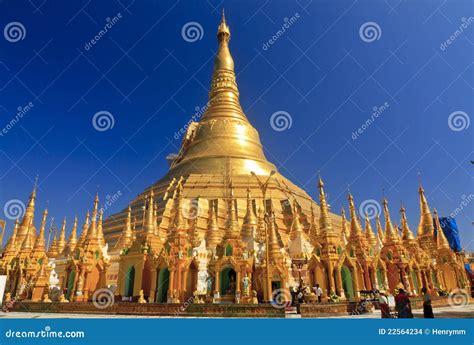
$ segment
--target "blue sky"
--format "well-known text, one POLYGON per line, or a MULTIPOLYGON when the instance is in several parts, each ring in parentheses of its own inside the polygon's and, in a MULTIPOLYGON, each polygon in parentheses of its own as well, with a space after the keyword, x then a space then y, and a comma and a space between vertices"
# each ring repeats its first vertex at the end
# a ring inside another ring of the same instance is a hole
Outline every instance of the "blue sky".
MULTIPOLYGON (((472 192, 473 125, 468 126, 473 113, 473 8, 469 1, 256 1, 120 1, 44 2, 8 0, 0 2, 0 117, 0 207, 15 199, 26 201, 38 173, 40 182, 37 205, 40 212, 49 201, 50 215, 59 221, 66 215, 69 220, 68 231, 76 212, 82 221, 97 189, 102 197, 121 195, 105 212, 111 214, 121 209, 143 189, 163 176, 167 170, 166 155, 178 151, 180 141, 173 136, 206 101, 216 43, 215 34, 223 6, 232 32, 231 43, 243 108, 252 124, 259 130, 268 159, 275 163, 281 172, 317 198, 316 182, 318 171, 323 176, 333 211, 339 212, 343 205, 347 208, 346 192, 348 184, 357 204, 373 199, 380 201, 384 193, 389 200, 392 218, 398 222, 401 201, 405 205, 412 230, 416 230, 419 218, 418 183, 422 180, 431 207, 437 207, 441 216, 456 212, 463 246, 473 249, 473 206, 470 202, 472 192), (109 112, 114 120, 113 127, 101 132, 94 128, 92 118, 99 111, 109 112), (291 127, 278 131, 272 128, 270 119, 275 112, 286 112, 291 119, 291 127), (183 34, 183 27, 191 23, 198 31, 197 38, 183 34), (31 102, 33 106, 12 126, 7 125, 31 102), (111 21, 110 29, 93 44, 92 39, 111 21), (282 35, 277 34, 284 24, 290 22, 282 35), (369 118, 371 124, 355 134, 369 118)), ((7 234, 13 224, 9 220, 7 234)))

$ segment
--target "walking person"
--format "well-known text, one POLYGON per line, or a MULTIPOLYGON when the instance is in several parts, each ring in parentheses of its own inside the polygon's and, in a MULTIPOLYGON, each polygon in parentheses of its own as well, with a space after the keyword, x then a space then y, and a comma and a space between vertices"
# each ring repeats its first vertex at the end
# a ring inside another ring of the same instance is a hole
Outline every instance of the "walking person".
POLYGON ((423 297, 423 310, 424 318, 434 318, 433 308, 432 307, 431 300, 431 296, 428 292, 426 288, 427 287, 423 287, 421 291, 422 291, 423 297))
POLYGON ((380 291, 379 300, 379 304, 381 312, 381 318, 391 318, 390 314, 390 310, 388 300, 387 295, 385 291, 380 291))
POLYGON ((411 303, 409 298, 407 294, 404 289, 400 288, 399 291, 398 295, 395 297, 396 307, 395 307, 398 313, 398 318, 413 318, 413 316, 411 308, 411 303))
POLYGON ((315 287, 314 290, 318 300, 318 303, 321 303, 322 301, 322 296, 323 292, 318 283, 315 287))

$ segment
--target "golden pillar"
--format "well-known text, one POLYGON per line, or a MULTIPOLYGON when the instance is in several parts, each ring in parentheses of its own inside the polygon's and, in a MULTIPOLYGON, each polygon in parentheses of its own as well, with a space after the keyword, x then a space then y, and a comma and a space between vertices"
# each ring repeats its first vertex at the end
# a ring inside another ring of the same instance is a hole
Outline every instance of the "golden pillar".
POLYGON ((220 287, 220 271, 216 271, 215 282, 215 293, 219 293, 220 287))
POLYGON ((359 290, 360 288, 358 276, 358 271, 357 267, 354 267, 352 270, 353 275, 354 279, 353 278, 354 288, 354 297, 357 302, 360 299, 359 294, 359 290))

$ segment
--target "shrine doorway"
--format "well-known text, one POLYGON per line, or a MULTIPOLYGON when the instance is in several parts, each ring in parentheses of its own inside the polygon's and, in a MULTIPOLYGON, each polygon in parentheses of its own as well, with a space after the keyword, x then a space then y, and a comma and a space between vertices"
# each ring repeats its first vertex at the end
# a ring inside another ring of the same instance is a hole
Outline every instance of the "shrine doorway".
POLYGON ((75 273, 73 270, 69 270, 68 272, 67 279, 67 284, 66 286, 67 290, 66 295, 66 299, 70 300, 74 287, 75 277, 75 273))
POLYGON ((124 296, 127 297, 132 297, 133 295, 134 282, 135 274, 135 268, 134 266, 130 266, 128 270, 125 277, 125 283, 124 296))
POLYGON ((354 301, 354 294, 352 276, 351 271, 348 267, 344 265, 341 269, 341 273, 342 283, 345 295, 350 301, 354 301))
POLYGON ((156 301, 158 303, 165 303, 167 302, 167 298, 169 286, 169 272, 168 268, 161 268, 157 276, 156 301))
POLYGON ((227 295, 233 295, 235 294, 236 286, 236 274, 235 270, 230 267, 223 269, 221 273, 221 294, 222 296, 227 295))

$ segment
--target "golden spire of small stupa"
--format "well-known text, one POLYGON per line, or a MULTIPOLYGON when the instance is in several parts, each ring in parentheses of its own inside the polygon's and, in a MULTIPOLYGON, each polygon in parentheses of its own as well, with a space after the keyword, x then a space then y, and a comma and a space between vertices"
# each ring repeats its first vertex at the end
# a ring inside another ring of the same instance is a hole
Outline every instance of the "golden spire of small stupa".
POLYGON ((374 234, 373 230, 371 226, 370 219, 368 214, 366 211, 365 216, 365 233, 367 241, 370 245, 374 247, 377 243, 377 240, 374 234))
POLYGON ((384 210, 385 226, 385 243, 391 243, 398 242, 399 240, 399 236, 394 228, 392 223, 391 220, 388 208, 388 202, 386 198, 384 198, 383 203, 384 210))
POLYGON ((32 231, 32 223, 31 225, 32 220, 31 218, 30 223, 27 229, 28 229, 26 234, 23 240, 21 247, 20 252, 25 253, 31 251, 33 244, 32 244, 30 231, 32 231))
POLYGON ((420 219, 417 236, 420 237, 424 237, 424 236, 433 238, 434 234, 434 225, 433 220, 428 203, 426 199, 422 185, 420 184, 419 188, 420 202, 420 219))
POLYGON ((267 225, 268 227, 268 233, 269 241, 268 239, 269 245, 268 244, 269 250, 269 254, 271 258, 275 259, 280 257, 281 255, 281 251, 278 238, 277 232, 275 226, 274 217, 273 213, 272 215, 268 217, 267 225))
POLYGON ((115 245, 116 248, 127 248, 132 244, 133 240, 133 236, 131 210, 131 206, 129 203, 127 211, 127 217, 125 227, 123 228, 121 236, 119 240, 115 245))
POLYGON ((245 240, 246 239, 250 238, 253 234, 254 230, 257 228, 258 224, 258 220, 256 215, 254 211, 251 195, 250 189, 247 189, 247 198, 246 213, 243 220, 242 231, 242 236, 245 240))
POLYGON ((46 208, 43 213, 40 229, 38 236, 36 239, 33 252, 37 255, 40 256, 44 255, 46 250, 45 245, 45 230, 48 212, 48 209, 46 208))
POLYGON ((402 206, 400 210, 401 216, 402 239, 404 241, 410 241, 415 240, 415 239, 414 235, 409 227, 406 216, 406 209, 402 206))
POLYGON ((97 226, 98 206, 99 200, 98 193, 97 193, 95 198, 94 203, 92 214, 91 223, 89 227, 89 230, 86 238, 86 242, 96 242, 97 240, 97 226))
POLYGON ((87 237, 88 230, 90 225, 90 213, 91 212, 87 211, 85 221, 82 227, 81 234, 77 245, 79 246, 83 246, 87 237))
POLYGON ((346 239, 346 241, 349 236, 349 232, 350 233, 347 226, 347 222, 345 214, 345 211, 344 206, 341 210, 341 238, 345 236, 346 239))
POLYGON ((319 236, 319 230, 317 222, 315 221, 315 217, 313 204, 312 202, 310 208, 311 216, 310 223, 309 236, 313 243, 316 243, 319 236))
POLYGON ((66 256, 69 254, 73 253, 77 245, 77 229, 78 221, 77 214, 74 219, 72 230, 66 245, 64 252, 66 256))
POLYGON ((362 228, 358 217, 356 211, 352 194, 349 192, 348 198, 350 211, 350 217, 351 225, 350 238, 356 238, 362 236, 362 228))
POLYGON ((57 233, 56 229, 55 227, 53 234, 53 240, 48 250, 48 254, 47 252, 48 257, 53 258, 57 257, 59 253, 58 252, 57 233))
POLYGON ((302 236, 303 228, 300 221, 298 211, 296 199, 294 199, 293 202, 293 212, 292 223, 291 234, 291 238, 294 239, 298 236, 302 236))
POLYGON ((230 185, 230 198, 228 202, 227 224, 224 238, 238 238, 240 235, 240 229, 238 219, 237 210, 235 206, 236 201, 234 197, 234 193, 232 183, 230 185))
MULTIPOLYGON (((17 236, 17 240, 22 244, 27 234, 34 239, 37 236, 34 233, 34 223, 35 203, 36 199, 37 181, 38 179, 36 178, 34 187, 30 195, 27 207, 25 213, 21 222, 20 223, 19 230, 17 236), (33 228, 33 229, 30 229, 30 225, 33 228)), ((31 244, 31 238, 29 240, 31 244)))
POLYGON ((99 244, 101 247, 105 246, 105 242, 103 230, 103 209, 102 207, 99 211, 99 216, 97 230, 97 236, 99 244))
POLYGON ((436 226, 437 234, 437 248, 440 249, 450 249, 450 246, 448 241, 441 226, 438 214, 436 209, 434 209, 435 222, 436 226))
POLYGON ((216 207, 215 200, 209 200, 209 209, 208 218, 207 231, 206 240, 207 244, 210 248, 214 248, 220 243, 221 239, 221 235, 217 220, 217 215, 215 209, 216 207))
POLYGON ((381 224, 380 215, 381 214, 377 213, 376 218, 376 223, 377 235, 381 242, 384 243, 385 238, 382 226, 381 224))
POLYGON ((324 190, 324 184, 321 177, 319 177, 319 182, 318 187, 319 185, 320 203, 320 220, 319 218, 320 225, 320 229, 322 233, 332 232, 333 231, 332 227, 332 223, 329 214, 329 208, 327 203, 326 196, 324 190))
POLYGON ((17 252, 17 235, 19 227, 19 221, 18 217, 15 221, 13 229, 12 234, 7 243, 4 250, 4 254, 13 254, 17 252))
POLYGON ((64 217, 63 223, 61 229, 57 245, 58 245, 58 253, 62 253, 66 245, 66 217, 64 217))
POLYGON ((173 198, 174 198, 174 202, 175 214, 174 223, 176 230, 176 232, 182 232, 187 234, 187 226, 185 222, 183 214, 182 197, 182 185, 181 180, 180 180, 175 191, 173 198))

